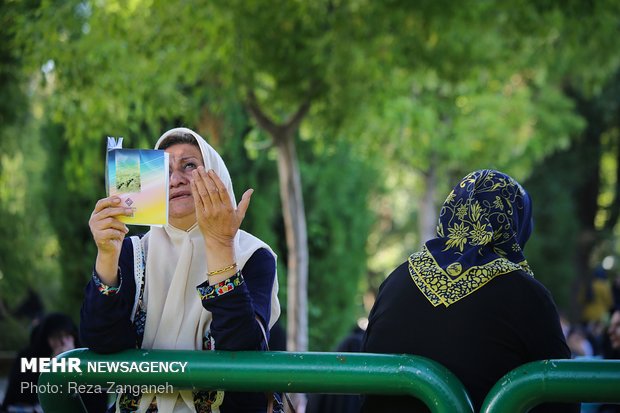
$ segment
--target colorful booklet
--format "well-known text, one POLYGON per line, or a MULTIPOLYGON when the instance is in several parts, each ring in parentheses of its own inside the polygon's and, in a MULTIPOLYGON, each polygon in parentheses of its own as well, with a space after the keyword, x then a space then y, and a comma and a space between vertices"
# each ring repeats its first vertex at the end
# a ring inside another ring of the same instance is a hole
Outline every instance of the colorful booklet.
POLYGON ((120 205, 134 209, 133 216, 118 216, 119 220, 127 224, 138 225, 166 225, 168 221, 169 171, 168 153, 162 150, 132 149, 122 149, 122 138, 108 137, 108 143, 106 165, 106 185, 108 196, 119 196, 122 201, 120 205))

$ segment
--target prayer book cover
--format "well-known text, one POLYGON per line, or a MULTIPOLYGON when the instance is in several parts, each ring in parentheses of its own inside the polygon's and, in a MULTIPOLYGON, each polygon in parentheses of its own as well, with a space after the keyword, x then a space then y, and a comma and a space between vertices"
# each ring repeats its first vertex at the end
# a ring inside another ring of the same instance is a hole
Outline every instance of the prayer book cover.
POLYGON ((108 137, 108 145, 106 161, 106 187, 108 196, 117 196, 121 198, 121 206, 132 208, 134 212, 132 216, 121 215, 117 217, 122 222, 133 225, 166 225, 168 221, 169 171, 168 153, 162 150, 140 149, 122 149, 122 138, 117 139, 108 137))

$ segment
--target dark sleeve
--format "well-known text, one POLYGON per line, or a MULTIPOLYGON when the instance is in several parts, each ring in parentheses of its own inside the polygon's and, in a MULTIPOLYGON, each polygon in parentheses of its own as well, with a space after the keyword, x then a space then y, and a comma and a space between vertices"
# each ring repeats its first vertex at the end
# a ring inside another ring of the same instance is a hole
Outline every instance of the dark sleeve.
POLYGON ((522 329, 524 335, 528 353, 532 358, 532 360, 557 359, 567 359, 571 358, 571 352, 566 342, 561 326, 557 309, 550 293, 547 289, 535 280, 531 280, 534 282, 528 302, 529 315, 525 318, 529 324, 522 329))
POLYGON ((121 281, 118 290, 108 294, 102 292, 97 282, 98 278, 97 274, 93 271, 93 277, 85 288, 85 294, 80 314, 80 338, 83 345, 98 353, 112 353, 127 349, 136 348, 136 334, 131 321, 131 312, 133 308, 135 299, 135 285, 133 269, 133 246, 130 238, 125 238, 122 246, 121 255, 119 259, 119 276, 121 281))
POLYGON ((226 287, 222 293, 217 293, 218 288, 208 287, 208 281, 198 286, 198 291, 215 291, 215 294, 205 294, 201 292, 203 307, 212 313, 211 334, 215 341, 215 349, 220 350, 261 350, 266 349, 263 333, 257 319, 261 322, 268 338, 268 323, 271 313, 271 296, 275 275, 276 264, 273 256, 268 250, 261 248, 254 253, 237 275, 241 277, 240 281, 235 283, 234 287, 228 288, 226 280, 219 284, 226 287))

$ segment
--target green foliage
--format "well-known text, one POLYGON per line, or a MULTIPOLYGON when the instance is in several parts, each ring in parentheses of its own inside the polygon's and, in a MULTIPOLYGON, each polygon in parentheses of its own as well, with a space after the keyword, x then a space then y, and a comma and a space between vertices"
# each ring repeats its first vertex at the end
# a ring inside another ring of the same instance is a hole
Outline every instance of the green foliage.
MULTIPOLYGON (((455 180, 472 170, 482 168, 500 169, 520 179, 525 178, 540 161, 553 152, 568 147, 572 138, 584 128, 585 124, 564 92, 567 78, 584 90, 602 82, 618 64, 619 54, 611 47, 593 47, 607 44, 618 30, 617 5, 607 1, 593 7, 551 2, 544 7, 519 1, 499 2, 466 2, 456 9, 439 2, 390 2, 374 2, 368 10, 374 24, 366 30, 368 48, 362 49, 366 59, 352 60, 350 65, 365 64, 366 94, 356 105, 357 111, 349 115, 341 125, 369 157, 384 156, 386 164, 398 166, 386 171, 390 199, 402 192, 403 185, 408 185, 410 201, 403 206, 410 212, 392 211, 393 222, 389 232, 372 237, 385 240, 374 244, 393 250, 402 249, 402 240, 397 238, 394 245, 389 235, 417 228, 418 199, 423 196, 426 176, 433 166, 437 165, 437 193, 444 194, 455 180), (598 62, 597 68, 581 58, 585 55, 598 62), (594 29, 597 24, 605 26, 594 29)), ((397 208, 393 199, 381 203, 397 208)), ((385 271, 405 258, 401 255, 385 271)))
MULTIPOLYGON (((45 177, 46 187, 42 198, 47 206, 50 221, 59 240, 58 262, 61 266, 62 276, 61 281, 62 296, 56 298, 56 307, 76 318, 83 298, 83 290, 91 276, 95 257, 95 247, 88 225, 88 221, 97 199, 105 197, 104 180, 104 166, 103 159, 97 164, 88 166, 88 183, 84 185, 69 184, 73 177, 69 162, 65 161, 70 150, 67 143, 62 126, 49 123, 44 125, 42 132, 46 139, 43 143, 49 156, 45 177)), ((90 148, 90 152, 104 151, 104 146, 90 148)))
POLYGON ((361 286, 367 271, 367 239, 374 221, 374 213, 368 209, 369 195, 378 187, 377 174, 368 164, 351 154, 347 144, 338 144, 320 151, 311 150, 309 143, 303 142, 299 148, 303 157, 301 169, 304 185, 304 202, 306 206, 310 258, 308 288, 310 339, 309 350, 330 351, 352 329, 358 317, 362 315, 362 293, 361 286))
POLYGON ((3 332, 0 344, 1 350, 14 350, 27 343, 28 336, 27 331, 30 321, 16 313, 30 289, 41 295, 48 308, 54 305, 54 296, 58 291, 57 241, 50 228, 46 207, 40 200, 45 185, 44 172, 47 156, 41 147, 41 141, 36 121, 29 110, 34 99, 29 100, 28 89, 30 74, 24 67, 20 44, 16 39, 19 28, 17 21, 20 12, 26 11, 29 5, 24 3, 10 4, 3 1, 0 5, 0 101, 0 223, 0 311, 0 325, 3 332))
POLYGON ((289 112, 290 105, 297 105, 302 101, 321 92, 321 84, 325 61, 325 44, 323 37, 329 29, 328 24, 328 6, 326 1, 306 2, 282 1, 276 6, 272 3, 261 1, 226 1, 217 3, 218 12, 225 12, 230 19, 230 31, 223 34, 229 38, 221 40, 234 41, 235 50, 229 55, 233 59, 227 62, 227 67, 236 68, 232 79, 240 84, 246 93, 253 90, 263 98, 271 112, 276 115, 289 112))
POLYGON ((558 307, 566 309, 572 305, 571 300, 572 281, 576 278, 577 269, 574 254, 578 245, 577 241, 579 232, 579 227, 574 204, 572 190, 579 179, 579 169, 574 167, 579 163, 577 154, 564 151, 555 154, 539 164, 530 177, 523 184, 530 194, 532 199, 534 223, 534 230, 525 248, 525 254, 536 278, 544 284, 552 293, 558 307))
POLYGON ((45 161, 45 155, 40 149, 36 131, 31 128, 5 127, 0 132, 2 136, 0 147, 0 200, 0 220, 5 224, 0 226, 0 298, 10 310, 14 308, 24 297, 29 288, 33 287, 41 293, 46 292, 46 284, 53 282, 54 272, 54 262, 57 252, 56 240, 50 232, 45 206, 41 202, 43 165, 45 161), (18 148, 11 150, 4 150, 5 144, 9 145, 18 143, 18 148))
MULTIPOLYGON (((367 269, 367 238, 374 220, 374 213, 370 210, 368 201, 370 193, 376 189, 378 174, 364 162, 350 154, 350 147, 342 143, 328 146, 314 145, 307 141, 301 141, 299 147, 301 169, 307 217, 310 255, 308 300, 309 304, 310 349, 326 351, 333 349, 342 337, 348 333, 358 317, 362 315, 361 304, 362 285, 367 269)), ((253 149, 253 141, 263 141, 268 138, 257 130, 252 132, 244 139, 232 136, 224 141, 221 147, 222 155, 233 177, 237 198, 249 187, 256 189, 242 227, 267 242, 279 255, 278 270, 280 289, 279 295, 285 320, 286 299, 286 246, 280 205, 276 165, 270 154, 273 148, 253 149)), ((236 119, 237 125, 229 127, 231 131, 243 131, 243 119, 236 119)))
POLYGON ((620 84, 617 72, 599 93, 588 98, 588 91, 571 89, 571 96, 585 126, 574 137, 568 147, 553 154, 537 165, 528 183, 535 198, 534 208, 538 224, 532 241, 528 247, 528 256, 532 262, 534 270, 555 295, 558 302, 565 308, 573 307, 570 315, 575 318, 581 317, 578 309, 581 302, 575 301, 585 292, 591 277, 592 269, 602 261, 602 254, 613 254, 614 234, 613 229, 617 226, 618 196, 618 121, 617 111, 620 104, 617 91, 620 84))
MULTIPOLYGON (((127 147, 149 147, 167 127, 186 125, 209 135, 231 170, 238 198, 248 186, 256 189, 244 227, 275 247, 280 257, 281 302, 285 305, 285 248, 273 148, 265 148, 269 136, 251 126, 244 108, 248 94, 254 91, 262 109, 278 123, 288 118, 306 100, 312 107, 300 130, 304 141, 298 146, 310 239, 311 348, 327 349, 351 325, 367 252, 373 272, 384 274, 417 246, 418 201, 424 193, 428 171, 435 166, 440 199, 456 179, 475 168, 494 167, 521 179, 530 176, 538 225, 527 251, 536 273, 567 304, 566 280, 575 276, 564 255, 572 250, 576 235, 571 218, 578 215, 576 204, 541 170, 549 164, 564 184, 570 187, 574 161, 568 148, 586 124, 564 92, 570 87, 587 97, 597 95, 620 61, 616 46, 620 3, 614 0, 592 2, 547 0, 542 2, 465 0, 456 7, 449 1, 356 0, 318 1, 170 1, 158 0, 56 1, 38 2, 14 0, 0 5, 0 66, 0 219, 7 224, 0 235, 0 297, 12 306, 29 285, 44 285, 55 292, 62 288, 62 305, 74 312, 95 253, 86 223, 95 201, 102 196, 105 135, 124 136, 127 147), (373 207, 380 219, 362 252, 370 220, 367 207, 373 207), (349 159, 334 142, 336 136, 347 136, 349 159), (386 194, 377 193, 377 181, 385 182, 386 194), (34 124, 44 112, 44 128, 34 124)), ((613 174, 612 144, 605 148, 604 174, 613 174)), ((610 188, 615 180, 607 176, 603 205, 613 207, 610 188)), ((611 140, 618 135, 611 128, 606 131, 611 140)))

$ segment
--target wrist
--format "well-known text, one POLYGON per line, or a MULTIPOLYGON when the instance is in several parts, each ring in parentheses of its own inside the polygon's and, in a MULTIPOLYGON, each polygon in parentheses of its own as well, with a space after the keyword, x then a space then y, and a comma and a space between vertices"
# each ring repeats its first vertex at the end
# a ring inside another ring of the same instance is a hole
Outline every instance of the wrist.
POLYGON ((208 284, 211 285, 216 285, 232 277, 241 272, 240 271, 236 266, 232 269, 222 272, 215 275, 209 275, 207 276, 208 284))
POLYGON ((119 270, 117 266, 114 270, 107 268, 101 268, 96 265, 95 270, 96 274, 101 282, 107 286, 112 287, 116 287, 120 284, 120 280, 118 274, 119 270))
POLYGON ((217 236, 210 235, 208 236, 204 236, 205 244, 207 248, 222 249, 228 249, 228 248, 232 249, 234 245, 234 238, 217 236))
POLYGON ((234 262, 232 264, 216 269, 207 272, 207 276, 211 277, 212 276, 223 274, 233 273, 237 271, 237 264, 238 263, 234 262))
POLYGON ((104 284, 112 286, 118 285, 118 265, 120 253, 118 254, 103 254, 99 252, 96 258, 95 265, 95 270, 100 278, 104 284))

